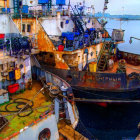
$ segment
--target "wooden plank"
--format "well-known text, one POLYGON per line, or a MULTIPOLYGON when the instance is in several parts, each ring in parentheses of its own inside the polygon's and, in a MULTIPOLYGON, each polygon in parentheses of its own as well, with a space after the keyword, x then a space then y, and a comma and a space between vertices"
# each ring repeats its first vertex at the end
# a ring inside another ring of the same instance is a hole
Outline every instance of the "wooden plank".
POLYGON ((76 131, 71 127, 67 125, 66 126, 59 130, 59 133, 65 137, 69 140, 89 140, 87 138, 82 135, 78 132, 76 131))

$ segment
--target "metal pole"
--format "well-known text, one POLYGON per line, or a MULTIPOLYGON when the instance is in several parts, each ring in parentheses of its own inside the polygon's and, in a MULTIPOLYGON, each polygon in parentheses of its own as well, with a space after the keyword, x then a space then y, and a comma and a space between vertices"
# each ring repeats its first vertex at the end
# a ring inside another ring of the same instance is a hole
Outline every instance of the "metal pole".
POLYGON ((7 0, 5 0, 5 5, 6 13, 7 15, 7 0))
POLYGON ((22 34, 22 10, 21 12, 21 36, 22 34))
POLYGON ((100 99, 92 99, 78 98, 74 98, 74 101, 77 102, 85 102, 98 103, 103 103, 101 102, 106 103, 140 103, 140 100, 114 100, 100 99))
MULTIPOLYGON (((37 35, 36 36, 35 39, 36 37, 35 46, 37 49, 38 45, 38 35, 37 35)), ((38 25, 38 21, 37 17, 38 17, 36 13, 36 35, 37 33, 38 31, 37 30, 37 26, 38 28, 37 23, 38 25)))

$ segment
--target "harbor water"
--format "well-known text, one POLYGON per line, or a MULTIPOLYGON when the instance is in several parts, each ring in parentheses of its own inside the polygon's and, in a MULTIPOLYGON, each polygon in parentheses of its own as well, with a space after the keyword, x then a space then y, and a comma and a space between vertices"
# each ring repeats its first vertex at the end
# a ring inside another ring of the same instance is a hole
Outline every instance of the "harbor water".
MULTIPOLYGON (((80 103, 76 103, 77 106, 79 111, 80 119, 80 120, 83 124, 88 132, 97 139, 100 140, 134 140, 137 136, 139 134, 138 125, 139 121, 140 123, 140 103, 114 104, 109 104, 106 106, 101 106, 96 104, 80 103)), ((121 51, 129 52, 137 54, 140 54, 140 40, 137 40, 133 39, 131 44, 130 45, 129 40, 131 36, 133 37, 140 38, 140 20, 119 21, 120 20, 108 20, 108 25, 107 23, 106 27, 110 34, 111 34, 112 29, 119 29, 121 25, 121 29, 125 30, 124 40, 126 41, 118 46, 121 51)), ((91 138, 88 134, 90 140, 94 138, 91 138)))

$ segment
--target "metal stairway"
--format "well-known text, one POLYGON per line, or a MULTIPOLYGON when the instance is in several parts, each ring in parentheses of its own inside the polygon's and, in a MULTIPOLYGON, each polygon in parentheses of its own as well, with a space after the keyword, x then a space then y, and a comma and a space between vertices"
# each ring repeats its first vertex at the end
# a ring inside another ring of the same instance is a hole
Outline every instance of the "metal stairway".
POLYGON ((97 70, 100 71, 104 71, 106 68, 108 60, 109 50, 107 49, 108 45, 106 44, 105 43, 101 50, 99 56, 100 56, 97 64, 97 70))
POLYGON ((98 64, 98 71, 104 71, 106 67, 107 64, 106 57, 105 55, 102 55, 98 64))

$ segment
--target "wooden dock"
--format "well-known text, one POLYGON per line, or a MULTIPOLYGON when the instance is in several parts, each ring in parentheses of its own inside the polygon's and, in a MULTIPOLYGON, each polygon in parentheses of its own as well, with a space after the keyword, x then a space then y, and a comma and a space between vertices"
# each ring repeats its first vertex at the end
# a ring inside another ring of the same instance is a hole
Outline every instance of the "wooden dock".
POLYGON ((67 125, 64 126, 64 127, 59 130, 59 132, 62 136, 67 138, 69 140, 89 140, 87 138, 82 135, 78 132, 76 131, 71 127, 67 125))

